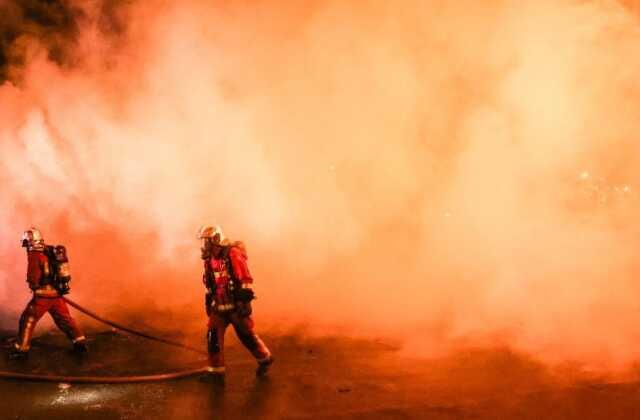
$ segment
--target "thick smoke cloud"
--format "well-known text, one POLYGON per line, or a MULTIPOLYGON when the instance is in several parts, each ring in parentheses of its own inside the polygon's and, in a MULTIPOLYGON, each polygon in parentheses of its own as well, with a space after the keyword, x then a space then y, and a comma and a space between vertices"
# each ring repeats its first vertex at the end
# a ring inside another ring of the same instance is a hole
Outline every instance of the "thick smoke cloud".
MULTIPOLYGON (((638 271, 635 255, 639 240, 633 220, 639 209, 640 164, 637 142, 640 107, 636 78, 640 65, 640 32, 633 4, 603 2, 497 1, 488 2, 403 1, 252 3, 167 2, 56 4, 76 18, 58 28, 41 23, 19 60, 5 59, 0 97, 0 215, 2 219, 0 289, 7 324, 14 321, 28 295, 23 284, 24 257, 18 246, 19 233, 31 223, 41 227, 47 239, 68 244, 75 274, 73 297, 116 315, 134 314, 149 323, 199 326, 203 323, 196 229, 202 223, 220 223, 231 237, 246 240, 258 289, 257 314, 264 328, 278 331, 306 324, 310 331, 398 337, 412 354, 431 355, 460 346, 507 345, 550 362, 577 361, 608 368, 622 367, 636 360, 638 271)), ((18 32, 30 25, 26 6, 1 5, 18 17, 3 23, 4 57, 13 57, 18 32)))
POLYGON ((29 59, 29 43, 36 42, 46 50, 48 58, 59 65, 63 65, 67 62, 69 46, 73 43, 78 34, 77 20, 81 15, 81 11, 67 2, 61 1, 27 1, 18 2, 8 1, 0 2, 0 80, 16 80, 20 77, 19 72, 27 63, 29 59))

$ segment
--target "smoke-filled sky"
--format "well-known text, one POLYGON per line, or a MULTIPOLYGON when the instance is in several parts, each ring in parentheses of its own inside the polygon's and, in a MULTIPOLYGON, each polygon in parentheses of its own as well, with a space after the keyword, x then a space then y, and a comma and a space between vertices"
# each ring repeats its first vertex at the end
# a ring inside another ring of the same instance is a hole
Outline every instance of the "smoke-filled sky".
POLYGON ((550 362, 577 361, 608 368, 625 366, 638 360, 640 333, 640 230, 634 222, 640 210, 640 12, 637 2, 548 0, 434 1, 191 1, 0 1, 0 296, 4 325, 13 325, 28 297, 20 233, 31 225, 39 226, 48 242, 67 244, 72 264, 72 298, 104 312, 143 320, 158 312, 157 325, 168 319, 205 327, 197 231, 201 224, 220 224, 230 238, 246 242, 259 298, 255 305, 259 330, 285 331, 304 324, 309 330, 401 339, 410 353, 429 356, 459 346, 509 346, 550 362))

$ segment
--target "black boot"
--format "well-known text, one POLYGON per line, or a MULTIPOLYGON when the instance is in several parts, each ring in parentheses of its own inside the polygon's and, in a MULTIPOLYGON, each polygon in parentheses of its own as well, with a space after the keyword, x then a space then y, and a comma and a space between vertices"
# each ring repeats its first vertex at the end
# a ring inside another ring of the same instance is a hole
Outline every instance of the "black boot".
POLYGON ((256 375, 260 377, 266 375, 271 365, 273 364, 274 360, 273 356, 269 356, 268 358, 259 362, 258 361, 258 366, 256 370, 256 375))
POLYGON ((19 349, 17 345, 12 345, 9 350, 8 357, 11 359, 23 360, 28 358, 28 354, 29 354, 28 350, 26 351, 19 349))
POLYGON ((200 380, 204 382, 210 383, 218 385, 225 385, 225 367, 209 367, 207 374, 202 376, 200 380))
POLYGON ((79 354, 84 354, 88 353, 88 348, 86 344, 86 340, 82 340, 73 343, 73 351, 79 354))

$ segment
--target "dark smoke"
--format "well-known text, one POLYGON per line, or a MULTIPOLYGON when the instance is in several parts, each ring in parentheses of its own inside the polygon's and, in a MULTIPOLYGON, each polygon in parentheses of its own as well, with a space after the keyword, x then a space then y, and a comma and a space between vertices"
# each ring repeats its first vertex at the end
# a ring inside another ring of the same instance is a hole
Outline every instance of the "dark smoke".
POLYGON ((64 68, 72 68, 82 61, 74 49, 78 42, 82 25, 94 25, 102 35, 117 38, 126 32, 125 6, 132 2, 119 0, 104 0, 88 2, 81 2, 66 0, 1 0, 0 5, 0 84, 9 81, 16 85, 20 83, 23 69, 28 65, 30 55, 44 50, 48 60, 64 68))

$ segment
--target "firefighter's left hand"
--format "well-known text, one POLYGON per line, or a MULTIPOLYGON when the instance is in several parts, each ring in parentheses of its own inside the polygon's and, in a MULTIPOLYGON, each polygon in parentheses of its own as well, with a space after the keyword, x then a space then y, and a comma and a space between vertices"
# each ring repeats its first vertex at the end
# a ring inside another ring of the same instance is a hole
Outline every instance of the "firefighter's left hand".
POLYGON ((241 316, 246 317, 251 315, 252 313, 252 309, 251 302, 240 302, 240 301, 236 303, 237 309, 237 313, 241 316))

